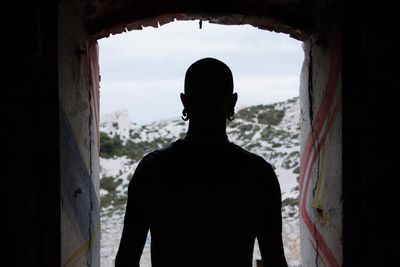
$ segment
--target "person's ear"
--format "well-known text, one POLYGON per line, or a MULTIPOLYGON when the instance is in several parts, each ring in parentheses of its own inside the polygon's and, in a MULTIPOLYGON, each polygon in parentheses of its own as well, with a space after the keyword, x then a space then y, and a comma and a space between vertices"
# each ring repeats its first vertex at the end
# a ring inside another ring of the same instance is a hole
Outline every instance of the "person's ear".
POLYGON ((235 93, 231 95, 233 96, 232 97, 231 102, 232 100, 231 104, 233 108, 234 108, 238 99, 238 95, 239 94, 235 93))
POLYGON ((180 93, 180 98, 182 103, 185 109, 188 105, 188 100, 187 96, 183 93, 180 93))

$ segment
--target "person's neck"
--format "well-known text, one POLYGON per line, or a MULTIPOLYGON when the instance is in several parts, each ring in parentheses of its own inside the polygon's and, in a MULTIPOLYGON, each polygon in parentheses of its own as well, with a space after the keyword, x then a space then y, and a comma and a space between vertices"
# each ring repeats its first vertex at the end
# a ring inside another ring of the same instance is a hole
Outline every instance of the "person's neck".
POLYGON ((184 139, 185 140, 192 143, 204 144, 208 144, 212 143, 216 144, 225 143, 229 141, 226 133, 226 125, 221 123, 219 124, 198 124, 189 122, 189 127, 184 139))

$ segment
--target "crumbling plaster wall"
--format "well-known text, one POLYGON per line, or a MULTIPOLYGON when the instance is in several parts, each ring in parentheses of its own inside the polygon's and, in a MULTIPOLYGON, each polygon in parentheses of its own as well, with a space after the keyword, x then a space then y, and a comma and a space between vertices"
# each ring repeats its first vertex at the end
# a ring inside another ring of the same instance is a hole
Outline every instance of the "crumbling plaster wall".
POLYGON ((305 60, 302 67, 300 95, 301 103, 301 167, 299 185, 301 193, 299 201, 301 234, 301 253, 304 266, 341 266, 343 261, 343 254, 342 233, 343 229, 342 172, 342 116, 341 49, 341 30, 338 18, 331 15, 320 21, 322 27, 317 27, 309 39, 303 45, 305 56, 305 60))
POLYGON ((91 42, 91 38, 87 35, 82 24, 82 7, 74 2, 62 1, 59 5, 59 103, 60 139, 61 220, 61 266, 100 266, 99 256, 100 242, 99 195, 99 172, 98 151, 99 145, 98 132, 98 107, 97 103, 98 89, 93 83, 92 76, 96 75, 96 68, 93 64, 92 58, 97 59, 95 42, 91 42))

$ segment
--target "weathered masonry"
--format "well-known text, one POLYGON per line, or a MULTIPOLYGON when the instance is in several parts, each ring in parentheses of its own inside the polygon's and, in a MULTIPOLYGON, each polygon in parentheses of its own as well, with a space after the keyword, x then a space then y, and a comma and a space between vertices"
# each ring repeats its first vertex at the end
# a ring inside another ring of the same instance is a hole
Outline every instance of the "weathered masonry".
POLYGON ((99 137, 98 133, 99 113, 99 75, 97 39, 130 30, 139 30, 144 26, 156 27, 175 20, 200 19, 222 24, 250 24, 261 29, 285 33, 303 42, 305 58, 301 72, 300 90, 302 119, 300 188, 301 252, 304 266, 393 266, 398 260, 396 248, 398 237, 394 215, 396 208, 394 180, 395 158, 389 153, 395 150, 396 101, 395 94, 400 87, 398 71, 399 55, 395 9, 375 3, 350 6, 340 1, 294 0, 254 0, 188 1, 180 0, 148 1, 120 0, 61 0, 47 3, 40 1, 18 1, 5 10, 3 63, 4 87, 2 155, 3 190, 6 196, 4 217, 7 252, 3 260, 18 266, 99 266, 100 233, 99 212, 99 137))

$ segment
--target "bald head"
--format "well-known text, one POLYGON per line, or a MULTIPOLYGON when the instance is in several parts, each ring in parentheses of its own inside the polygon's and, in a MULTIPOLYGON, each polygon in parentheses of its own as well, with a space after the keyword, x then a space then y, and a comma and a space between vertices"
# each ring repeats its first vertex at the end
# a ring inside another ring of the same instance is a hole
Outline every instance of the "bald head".
POLYGON ((225 125, 225 118, 229 118, 233 116, 235 106, 237 99, 237 93, 233 93, 233 78, 231 70, 225 63, 213 58, 203 58, 192 64, 188 69, 185 76, 184 95, 182 92, 180 96, 184 107, 183 114, 198 124, 202 124, 202 123, 210 125, 214 123, 225 125))
POLYGON ((199 99, 208 99, 219 100, 233 94, 233 78, 231 70, 225 63, 213 58, 204 58, 197 61, 190 66, 187 71, 185 77, 184 91, 187 96, 199 99))

